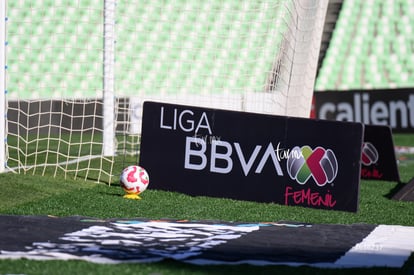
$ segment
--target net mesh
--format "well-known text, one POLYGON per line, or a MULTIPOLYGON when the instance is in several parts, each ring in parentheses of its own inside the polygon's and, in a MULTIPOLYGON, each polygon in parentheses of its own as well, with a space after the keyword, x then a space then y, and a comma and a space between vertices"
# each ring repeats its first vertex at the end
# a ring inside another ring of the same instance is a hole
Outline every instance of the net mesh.
POLYGON ((70 176, 110 182, 127 162, 137 163, 139 151, 139 137, 142 102, 149 99, 226 109, 285 115, 308 116, 326 6, 326 2, 313 0, 290 1, 286 0, 238 1, 206 0, 107 1, 115 5, 114 37, 105 37, 104 0, 8 0, 6 8, 6 46, 7 131, 7 168, 17 171, 70 176), (114 142, 117 154, 104 157, 103 97, 105 80, 104 42, 115 44, 113 72, 114 91, 115 105, 114 142))

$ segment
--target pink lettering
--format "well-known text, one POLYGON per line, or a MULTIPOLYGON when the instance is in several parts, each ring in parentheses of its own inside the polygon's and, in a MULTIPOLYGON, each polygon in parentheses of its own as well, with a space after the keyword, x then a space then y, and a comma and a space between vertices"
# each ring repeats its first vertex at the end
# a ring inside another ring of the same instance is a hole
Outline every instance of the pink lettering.
POLYGON ((290 204, 297 205, 304 204, 310 206, 324 206, 329 208, 333 208, 336 204, 336 200, 334 200, 332 195, 329 191, 324 195, 317 192, 311 192, 310 188, 297 191, 292 191, 292 187, 287 186, 285 190, 285 205, 292 205, 290 204))
POLYGON ((362 167, 361 172, 361 177, 366 178, 380 179, 384 176, 383 175, 378 169, 374 168, 370 169, 366 167, 362 167))

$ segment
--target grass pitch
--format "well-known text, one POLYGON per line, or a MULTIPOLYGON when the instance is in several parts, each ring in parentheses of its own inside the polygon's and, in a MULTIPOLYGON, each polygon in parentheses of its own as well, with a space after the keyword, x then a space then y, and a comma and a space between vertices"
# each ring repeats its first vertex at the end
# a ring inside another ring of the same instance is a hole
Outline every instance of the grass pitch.
MULTIPOLYGON (((123 191, 117 184, 108 185, 78 180, 56 178, 49 176, 8 174, 0 174, 0 214, 27 215, 44 215, 67 216, 77 215, 101 218, 147 218, 158 219, 162 218, 179 219, 239 221, 251 222, 287 220, 301 222, 347 224, 352 223, 393 224, 414 226, 414 202, 392 201, 391 196, 400 186, 395 182, 372 181, 361 181, 359 211, 355 213, 310 209, 301 207, 289 207, 275 204, 250 202, 206 197, 193 197, 177 193, 152 190, 146 190, 140 201, 122 199, 123 191)), ((408 274, 414 271, 414 255, 409 260, 401 270, 386 268, 354 269, 320 269, 308 267, 298 267, 276 266, 260 267, 243 265, 237 266, 197 266, 171 261, 148 264, 131 264, 101 265, 78 261, 0 260, 0 274, 56 274, 58 269, 59 274, 221 274, 245 274, 249 273, 270 274, 285 272, 296 274, 352 274, 356 272, 370 274, 408 274)), ((399 165, 402 182, 408 182, 414 175, 414 161, 409 157, 399 165)), ((396 145, 414 146, 414 135, 394 135, 396 145)))

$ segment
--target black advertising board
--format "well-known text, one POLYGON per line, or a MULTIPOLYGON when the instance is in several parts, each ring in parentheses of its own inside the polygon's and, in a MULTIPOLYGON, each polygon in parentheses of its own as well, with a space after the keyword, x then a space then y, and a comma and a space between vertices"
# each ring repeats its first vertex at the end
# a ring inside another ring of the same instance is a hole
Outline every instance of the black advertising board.
POLYGON ((403 132, 405 133, 414 132, 414 89, 409 89, 368 90, 370 91, 353 90, 344 92, 338 91, 326 91, 314 93, 314 110, 315 118, 320 119, 327 119, 332 120, 360 122, 369 125, 391 126, 393 132, 403 132))
POLYGON ((358 208, 361 151, 363 136, 363 124, 355 123, 316 120, 212 109, 163 103, 144 102, 140 157, 140 165, 148 171, 151 181, 150 188, 184 193, 189 195, 218 197, 261 202, 271 202, 281 204, 356 212, 358 208))
POLYGON ((381 126, 365 125, 364 129, 364 142, 362 147, 361 164, 361 178, 365 179, 376 180, 393 181, 400 182, 400 179, 394 147, 391 128, 387 126, 381 126))

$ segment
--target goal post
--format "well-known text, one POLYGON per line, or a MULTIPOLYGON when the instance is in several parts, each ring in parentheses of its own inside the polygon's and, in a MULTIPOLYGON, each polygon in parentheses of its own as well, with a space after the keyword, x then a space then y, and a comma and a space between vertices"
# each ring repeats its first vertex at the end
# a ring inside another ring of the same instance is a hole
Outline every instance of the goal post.
POLYGON ((104 0, 104 30, 103 69, 103 146, 103 156, 114 156, 116 151, 115 146, 115 89, 114 83, 115 79, 115 74, 114 70, 115 60, 115 11, 116 4, 113 0, 104 0))
POLYGON ((6 110, 6 91, 5 74, 6 62, 5 64, 6 54, 5 47, 6 41, 5 37, 6 33, 6 5, 5 1, 1 1, 0 4, 0 174, 6 170, 6 110))
POLYGON ((150 100, 242 111, 304 117, 309 116, 323 27, 328 0, 263 0, 259 1, 221 0, 156 0, 152 1, 130 0, 120 1, 110 0, 55 1, 7 0, 1 2, 2 15, 0 43, 0 84, 6 93, 1 93, 0 116, 4 117, 0 125, 0 159, 2 166, 0 170, 88 179, 110 183, 115 180, 123 166, 137 161, 139 154, 140 125, 143 100, 150 100))
POLYGON ((327 7, 327 1, 321 1, 306 0, 302 1, 293 1, 296 12, 294 23, 291 27, 297 29, 288 40, 294 41, 292 66, 286 99, 287 100, 284 115, 293 116, 310 117, 311 105, 317 71, 318 61, 327 7))

